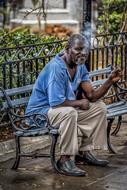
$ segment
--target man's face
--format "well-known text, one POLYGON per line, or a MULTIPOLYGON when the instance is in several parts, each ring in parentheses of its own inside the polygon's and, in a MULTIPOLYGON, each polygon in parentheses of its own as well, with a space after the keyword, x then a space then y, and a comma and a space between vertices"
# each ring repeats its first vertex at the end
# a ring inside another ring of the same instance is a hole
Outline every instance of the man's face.
POLYGON ((69 47, 69 52, 72 62, 76 64, 76 65, 80 64, 84 64, 86 60, 88 55, 87 55, 86 51, 87 53, 86 48, 83 40, 83 43, 82 41, 77 39, 77 41, 76 39, 72 47, 70 49, 69 47))

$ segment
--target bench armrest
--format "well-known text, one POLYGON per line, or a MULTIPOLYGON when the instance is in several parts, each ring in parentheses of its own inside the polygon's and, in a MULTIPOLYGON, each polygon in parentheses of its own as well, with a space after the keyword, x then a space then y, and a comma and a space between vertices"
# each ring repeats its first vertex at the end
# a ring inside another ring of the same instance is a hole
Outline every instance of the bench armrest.
POLYGON ((116 82, 115 86, 122 91, 125 91, 123 92, 127 93, 127 88, 124 88, 122 87, 117 83, 116 82))
POLYGON ((51 127, 47 116, 43 114, 35 114, 23 115, 19 115, 15 113, 12 110, 10 113, 9 111, 9 116, 11 120, 11 121, 14 131, 27 131, 31 130, 29 131, 35 130, 41 128, 39 129, 43 129, 42 130, 47 128, 49 130, 53 128, 51 127))
POLYGON ((125 97, 121 97, 122 94, 123 96, 127 93, 127 89, 120 86, 121 85, 117 82, 118 83, 113 84, 116 96, 118 101, 124 100, 127 101, 123 98, 125 97))

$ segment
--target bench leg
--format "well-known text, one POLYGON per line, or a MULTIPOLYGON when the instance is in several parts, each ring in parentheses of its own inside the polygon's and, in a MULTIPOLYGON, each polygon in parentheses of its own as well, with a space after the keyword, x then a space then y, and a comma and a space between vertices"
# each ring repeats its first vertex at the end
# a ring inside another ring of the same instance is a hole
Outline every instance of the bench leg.
POLYGON ((113 121, 115 120, 113 118, 108 121, 107 132, 107 140, 108 148, 110 152, 115 154, 116 152, 113 148, 110 141, 110 133, 113 121))
POLYGON ((113 135, 115 136, 119 131, 121 126, 122 120, 122 116, 119 116, 118 118, 118 122, 116 127, 115 130, 110 134, 113 135))
POLYGON ((59 134, 50 134, 52 139, 51 150, 50 148, 51 162, 54 169, 57 173, 64 174, 59 168, 57 165, 57 163, 55 155, 56 145, 59 134))
POLYGON ((20 159, 20 137, 15 136, 17 137, 15 137, 16 147, 16 157, 13 167, 12 165, 12 169, 17 169, 19 165, 20 159))

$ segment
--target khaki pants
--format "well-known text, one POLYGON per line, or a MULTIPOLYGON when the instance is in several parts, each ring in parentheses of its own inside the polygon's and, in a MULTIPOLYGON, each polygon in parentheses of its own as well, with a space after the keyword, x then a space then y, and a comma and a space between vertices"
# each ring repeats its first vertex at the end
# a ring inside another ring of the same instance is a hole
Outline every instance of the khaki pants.
POLYGON ((84 110, 76 109, 72 107, 61 107, 53 108, 49 109, 48 114, 49 119, 50 123, 53 127, 59 128, 60 138, 60 145, 61 155, 75 155, 79 150, 84 151, 96 149, 100 149, 107 150, 107 125, 106 112, 106 108, 105 104, 101 101, 99 101, 95 103, 90 103, 90 107, 89 110, 84 110), (80 144, 78 136, 81 136, 80 144))

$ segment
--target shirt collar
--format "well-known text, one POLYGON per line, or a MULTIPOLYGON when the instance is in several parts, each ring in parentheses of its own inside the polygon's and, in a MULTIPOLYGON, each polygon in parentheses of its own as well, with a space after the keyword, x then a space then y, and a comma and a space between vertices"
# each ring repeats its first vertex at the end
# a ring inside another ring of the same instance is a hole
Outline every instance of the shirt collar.
POLYGON ((61 57, 64 51, 63 49, 62 51, 55 56, 56 61, 60 62, 59 63, 59 65, 62 69, 66 69, 67 71, 67 67, 64 61, 61 57))

